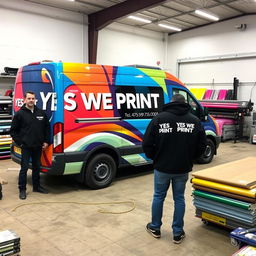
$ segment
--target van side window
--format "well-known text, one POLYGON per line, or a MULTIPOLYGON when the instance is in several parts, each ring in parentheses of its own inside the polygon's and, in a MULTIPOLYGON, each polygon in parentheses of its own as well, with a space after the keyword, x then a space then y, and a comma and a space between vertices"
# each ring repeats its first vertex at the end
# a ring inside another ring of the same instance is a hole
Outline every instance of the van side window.
POLYGON ((192 96, 187 92, 183 90, 179 89, 175 89, 177 88, 173 89, 173 94, 178 94, 176 93, 183 95, 185 97, 186 101, 191 107, 191 113, 198 117, 199 119, 200 117, 200 108, 198 104, 192 96))

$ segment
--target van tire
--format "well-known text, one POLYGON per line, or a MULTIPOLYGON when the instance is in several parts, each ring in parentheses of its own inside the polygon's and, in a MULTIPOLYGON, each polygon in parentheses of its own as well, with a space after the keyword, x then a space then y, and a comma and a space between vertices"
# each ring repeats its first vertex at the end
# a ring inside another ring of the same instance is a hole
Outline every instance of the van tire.
POLYGON ((206 149, 204 153, 197 159, 197 163, 202 164, 207 164, 211 162, 215 153, 216 149, 215 145, 213 141, 211 139, 207 138, 206 143, 206 149))
POLYGON ((101 153, 92 157, 87 164, 85 170, 85 184, 89 187, 93 189, 99 189, 107 187, 110 185, 115 177, 117 168, 114 160, 110 155, 102 153, 101 153))

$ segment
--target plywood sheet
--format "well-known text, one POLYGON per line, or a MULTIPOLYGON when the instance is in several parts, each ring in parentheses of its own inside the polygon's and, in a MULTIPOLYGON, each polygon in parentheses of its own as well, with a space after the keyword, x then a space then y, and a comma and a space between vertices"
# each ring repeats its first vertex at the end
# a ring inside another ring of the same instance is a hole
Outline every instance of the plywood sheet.
POLYGON ((197 178, 206 180, 216 182, 223 184, 249 189, 256 187, 256 157, 248 157, 243 159, 216 166, 192 173, 192 177, 193 176, 197 178))

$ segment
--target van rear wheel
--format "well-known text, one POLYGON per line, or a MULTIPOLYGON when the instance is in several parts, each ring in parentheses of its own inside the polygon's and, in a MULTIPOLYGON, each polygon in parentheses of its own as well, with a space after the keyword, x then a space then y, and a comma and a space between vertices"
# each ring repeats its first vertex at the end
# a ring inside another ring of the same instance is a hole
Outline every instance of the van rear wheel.
POLYGON ((110 185, 112 182, 116 174, 116 164, 113 158, 109 155, 102 153, 97 155, 96 155, 92 158, 91 158, 87 164, 85 171, 85 184, 91 188, 94 189, 99 189, 104 188, 110 185))

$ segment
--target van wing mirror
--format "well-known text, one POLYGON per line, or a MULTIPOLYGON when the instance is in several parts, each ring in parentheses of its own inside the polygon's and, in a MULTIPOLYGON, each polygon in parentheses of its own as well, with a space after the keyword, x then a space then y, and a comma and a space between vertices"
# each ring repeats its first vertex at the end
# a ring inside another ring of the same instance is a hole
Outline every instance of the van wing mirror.
POLYGON ((207 121, 209 112, 208 113, 208 108, 207 107, 203 107, 203 109, 201 109, 200 118, 202 121, 207 121))

